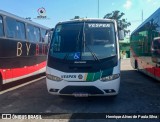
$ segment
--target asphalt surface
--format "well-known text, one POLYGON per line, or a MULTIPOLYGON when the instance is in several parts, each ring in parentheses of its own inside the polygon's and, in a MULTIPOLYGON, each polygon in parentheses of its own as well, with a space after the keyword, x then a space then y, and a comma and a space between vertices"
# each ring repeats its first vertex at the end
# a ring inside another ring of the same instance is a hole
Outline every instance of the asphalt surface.
MULTIPOLYGON (((70 97, 64 98, 57 96, 50 95, 47 91, 46 85, 45 78, 36 82, 30 84, 14 90, 4 93, 0 95, 0 113, 36 113, 34 114, 41 113, 67 113, 71 114, 71 118, 73 113, 97 113, 92 115, 94 116, 100 113, 138 113, 136 114, 143 113, 160 113, 160 82, 157 81, 143 74, 138 72, 131 67, 129 58, 121 61, 121 80, 120 91, 119 95, 115 98, 109 97, 96 97, 80 98, 70 97)), ((65 121, 73 121, 70 119, 66 119, 65 121)), ((92 121, 91 119, 84 121, 92 121)), ((153 121, 151 120, 144 120, 147 121, 153 121)), ((80 121, 79 119, 75 121, 80 121)), ((117 121, 119 120, 114 120, 117 121)), ((125 120, 120 120, 123 121, 125 120)))

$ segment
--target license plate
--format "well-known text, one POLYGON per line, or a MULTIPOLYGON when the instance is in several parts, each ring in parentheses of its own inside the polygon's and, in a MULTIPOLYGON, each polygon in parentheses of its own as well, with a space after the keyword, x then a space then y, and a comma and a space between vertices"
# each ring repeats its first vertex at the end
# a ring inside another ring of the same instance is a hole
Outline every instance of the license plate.
POLYGON ((76 97, 88 97, 88 93, 73 93, 73 96, 76 97))

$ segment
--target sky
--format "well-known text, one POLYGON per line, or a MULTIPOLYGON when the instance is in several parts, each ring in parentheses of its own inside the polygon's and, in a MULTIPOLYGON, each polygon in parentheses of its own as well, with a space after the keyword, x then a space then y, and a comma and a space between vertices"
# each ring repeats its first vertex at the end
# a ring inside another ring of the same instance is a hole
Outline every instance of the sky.
MULTIPOLYGON (((25 18, 30 16, 31 20, 38 23, 48 27, 53 28, 58 22, 63 21, 69 20, 77 16, 91 18, 98 18, 98 0, 0 0, 1 1, 0 8, 0 9, 16 15, 25 18), (43 7, 46 11, 46 15, 47 19, 36 19, 39 15, 37 11, 38 9, 43 7)), ((131 22, 131 26, 128 28, 131 32, 139 26, 142 22, 142 10, 143 12, 143 21, 146 19, 154 12, 160 7, 160 0, 99 0, 99 18, 103 18, 105 14, 110 13, 113 11, 118 10, 126 14, 122 17, 125 19, 129 22, 131 22)))

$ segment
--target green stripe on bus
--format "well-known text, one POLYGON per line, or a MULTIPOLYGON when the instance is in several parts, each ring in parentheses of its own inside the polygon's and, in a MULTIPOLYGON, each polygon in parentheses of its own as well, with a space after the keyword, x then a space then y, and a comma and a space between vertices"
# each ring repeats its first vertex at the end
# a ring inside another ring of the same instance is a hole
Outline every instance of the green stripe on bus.
POLYGON ((108 69, 101 71, 103 72, 89 73, 88 74, 86 80, 87 81, 95 81, 101 78, 102 77, 104 77, 109 76, 113 74, 113 68, 108 69))
POLYGON ((93 81, 95 81, 99 79, 100 79, 101 73, 102 72, 99 72, 95 73, 93 81))
POLYGON ((93 81, 93 79, 94 73, 88 73, 86 81, 93 81))

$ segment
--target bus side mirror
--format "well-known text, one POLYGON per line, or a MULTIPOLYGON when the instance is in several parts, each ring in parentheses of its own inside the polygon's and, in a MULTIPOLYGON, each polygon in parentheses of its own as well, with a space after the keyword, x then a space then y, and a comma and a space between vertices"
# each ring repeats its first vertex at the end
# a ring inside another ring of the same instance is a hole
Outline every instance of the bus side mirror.
POLYGON ((47 35, 46 33, 44 40, 45 43, 48 43, 49 37, 48 33, 47 35))
POLYGON ((124 30, 119 30, 118 33, 118 39, 120 40, 124 40, 124 30))

